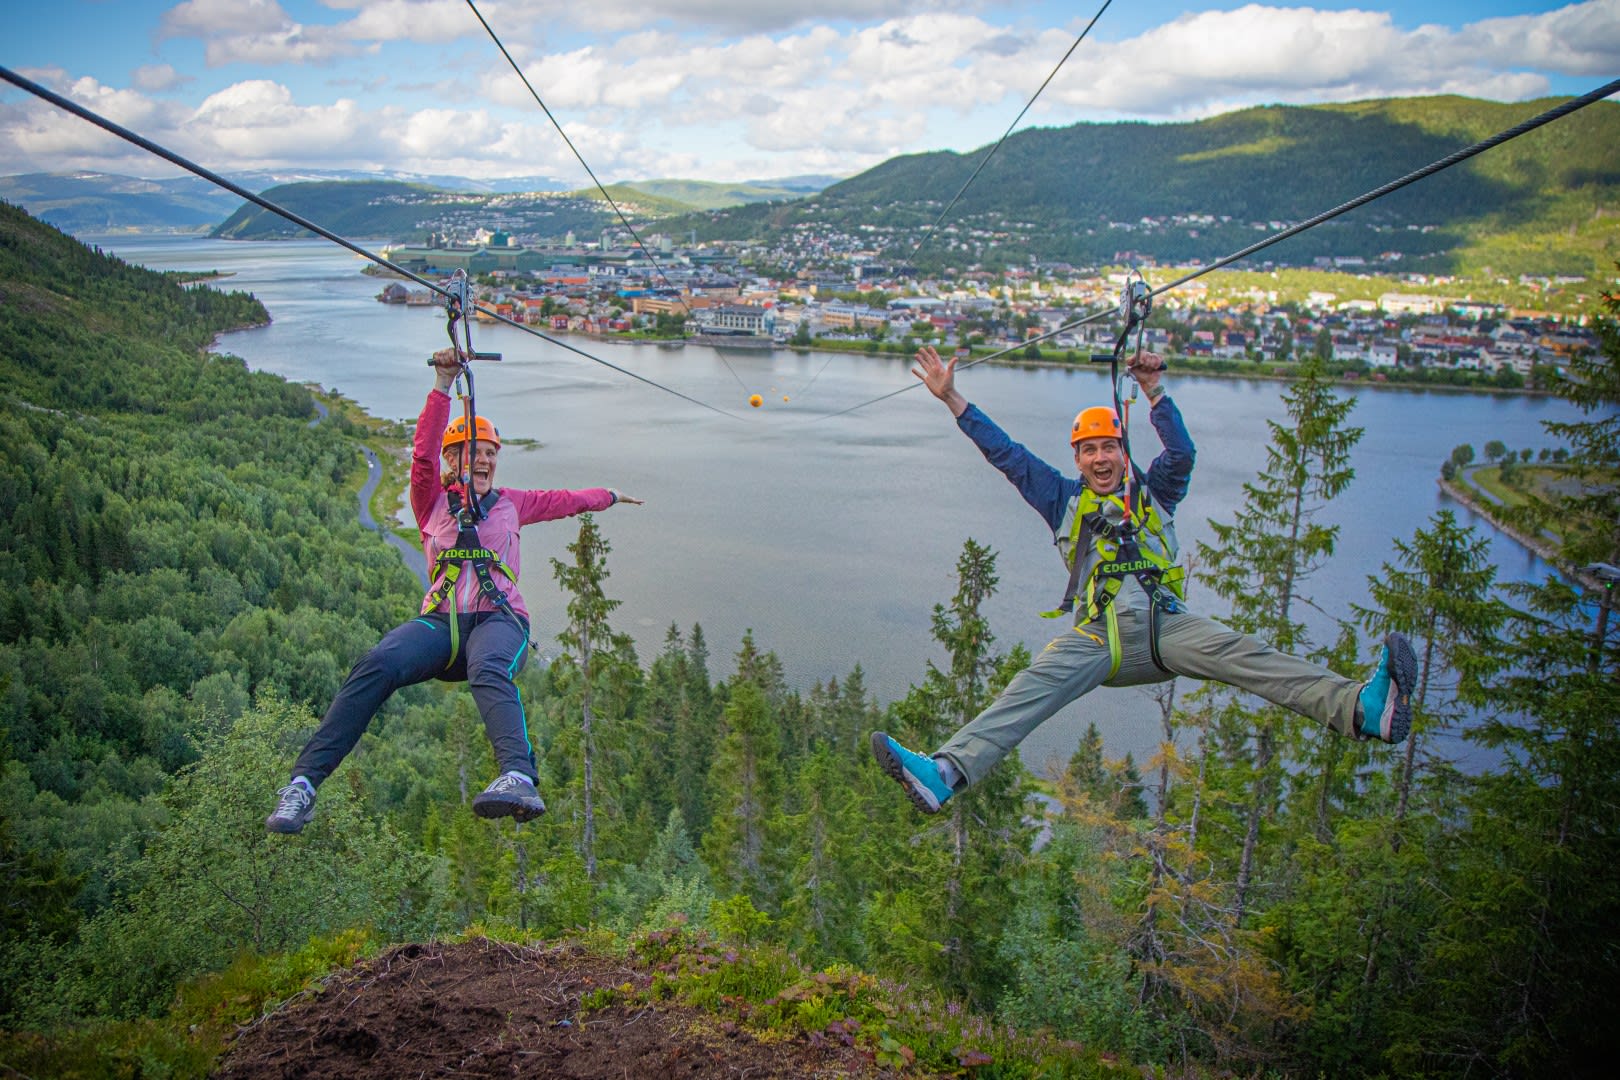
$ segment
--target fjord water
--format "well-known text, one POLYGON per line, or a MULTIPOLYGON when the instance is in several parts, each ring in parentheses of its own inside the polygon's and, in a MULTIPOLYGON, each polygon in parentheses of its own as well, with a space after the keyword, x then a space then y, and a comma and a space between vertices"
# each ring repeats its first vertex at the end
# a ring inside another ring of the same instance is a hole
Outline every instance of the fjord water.
MULTIPOLYGON (((881 702, 899 697, 945 656, 930 636, 932 607, 951 600, 958 554, 969 536, 998 552, 999 590, 986 607, 999 649, 1021 642, 1036 653, 1062 626, 1035 613, 1054 607, 1066 578, 1044 523, 956 429, 947 411, 920 387, 845 415, 830 415, 916 382, 900 358, 609 344, 576 336, 560 340, 725 411, 714 413, 511 327, 478 324, 474 344, 506 359, 476 368, 479 407, 507 437, 537 441, 502 453, 498 482, 516 488, 610 486, 648 501, 597 515, 610 545, 608 595, 622 602, 613 625, 635 637, 644 663, 656 655, 668 626, 703 625, 715 675, 724 677, 745 631, 782 658, 788 679, 803 690, 862 666, 869 687, 881 702)), ((256 243, 122 236, 85 239, 151 268, 230 271, 221 288, 251 290, 271 312, 271 325, 224 335, 217 346, 257 368, 340 391, 377 416, 413 420, 432 381, 425 358, 447 343, 442 309, 379 305, 373 298, 383 283, 360 273, 364 261, 324 241, 256 243)), ((1454 445, 1499 439, 1512 448, 1551 445, 1540 423, 1579 417, 1569 404, 1547 398, 1357 387, 1351 422, 1366 429, 1352 457, 1357 479, 1317 520, 1339 527, 1337 556, 1303 582, 1301 592, 1327 613, 1306 619, 1322 642, 1335 633, 1329 619, 1367 601, 1366 579, 1442 507, 1487 535, 1501 582, 1541 579, 1551 568, 1439 492, 1437 469, 1454 445)), ((1166 381, 1199 450, 1190 494, 1175 516, 1184 552, 1213 537, 1208 521, 1232 521, 1247 483, 1265 466, 1270 422, 1284 419, 1283 382, 1181 376, 1172 371, 1166 381)), ((980 366, 959 375, 959 388, 1012 435, 1072 475, 1066 434, 1075 411, 1110 394, 1101 371, 980 366)), ((1159 736, 1156 707, 1141 689, 1099 691, 1055 716, 1023 746, 1024 761, 1035 768, 1070 755, 1089 720, 1097 722, 1111 755, 1151 756, 1159 736)), ((564 602, 549 567, 577 534, 570 521, 531 526, 523 537, 523 585, 541 650, 554 652, 564 602)), ((1158 452, 1143 401, 1131 421, 1132 441, 1139 459, 1158 452)), ((1476 751, 1453 735, 1439 751, 1466 767, 1476 751)), ((1219 616, 1224 605, 1193 582, 1194 608, 1219 616)))

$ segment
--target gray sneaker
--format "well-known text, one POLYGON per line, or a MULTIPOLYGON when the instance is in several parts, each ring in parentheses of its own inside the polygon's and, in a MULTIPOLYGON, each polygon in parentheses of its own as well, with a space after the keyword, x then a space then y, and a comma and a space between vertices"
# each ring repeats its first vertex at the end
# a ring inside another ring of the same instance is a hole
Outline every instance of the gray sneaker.
POLYGON ((267 817, 265 822, 266 830, 273 833, 298 834, 312 818, 315 804, 315 794, 301 784, 290 783, 278 791, 278 804, 274 812, 267 817))
POLYGON ((534 784, 528 778, 502 773, 472 800, 472 808, 475 815, 483 818, 492 819, 510 816, 519 823, 537 818, 545 813, 545 806, 534 784))

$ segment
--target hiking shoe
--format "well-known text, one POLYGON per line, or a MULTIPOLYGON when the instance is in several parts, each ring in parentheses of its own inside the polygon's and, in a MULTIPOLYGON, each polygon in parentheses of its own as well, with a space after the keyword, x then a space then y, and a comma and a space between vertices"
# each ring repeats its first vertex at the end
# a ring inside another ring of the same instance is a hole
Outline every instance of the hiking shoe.
POLYGON ((265 819, 265 826, 268 832, 284 834, 298 834, 312 818, 315 802, 315 792, 302 784, 294 782, 278 790, 278 803, 276 809, 265 819))
POLYGON ((1405 636, 1397 631, 1387 634, 1378 665, 1371 680, 1365 684, 1359 696, 1360 716, 1358 720, 1358 736, 1364 739, 1376 738, 1387 743, 1398 744, 1407 737, 1411 724, 1411 695, 1416 682, 1417 662, 1414 652, 1405 636))
POLYGON ((887 775, 901 784, 916 807, 926 813, 937 813, 943 804, 952 797, 953 791, 941 776, 937 765, 933 759, 910 751, 882 732, 873 732, 870 738, 872 751, 882 769, 887 775))
POLYGON ((509 773, 502 773, 472 800, 472 808, 475 815, 483 818, 492 819, 510 816, 520 823, 537 818, 545 813, 545 806, 533 782, 526 777, 515 776, 509 773))

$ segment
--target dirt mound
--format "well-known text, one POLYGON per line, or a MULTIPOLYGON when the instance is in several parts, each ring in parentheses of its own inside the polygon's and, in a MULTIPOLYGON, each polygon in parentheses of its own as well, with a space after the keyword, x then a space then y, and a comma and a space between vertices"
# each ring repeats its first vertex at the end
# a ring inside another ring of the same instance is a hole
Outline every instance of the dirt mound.
POLYGON ((628 983, 641 990, 650 984, 650 971, 574 946, 518 947, 481 940, 455 945, 400 946, 329 981, 318 994, 296 1000, 241 1033, 215 1073, 217 1080, 262 1080, 266 1078, 531 1077, 734 1078, 873 1077, 894 1075, 875 1067, 868 1055, 850 1046, 811 1047, 806 1040, 763 1041, 712 1014, 664 1002, 654 1006, 612 1005, 580 1015, 582 996, 628 983))

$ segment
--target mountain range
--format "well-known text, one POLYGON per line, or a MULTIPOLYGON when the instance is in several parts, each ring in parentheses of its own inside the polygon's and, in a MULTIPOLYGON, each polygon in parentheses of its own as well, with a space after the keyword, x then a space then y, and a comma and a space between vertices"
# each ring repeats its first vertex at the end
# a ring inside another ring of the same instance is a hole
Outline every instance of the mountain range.
MULTIPOLYGON (((1213 260, 1395 180, 1550 109, 1554 99, 1506 104, 1446 96, 1299 107, 1277 106, 1247 109, 1195 122, 1086 124, 1015 132, 969 185, 987 149, 900 156, 802 201, 706 215, 712 235, 785 245, 807 228, 863 235, 888 258, 922 264, 971 264, 994 252, 998 264, 1030 257, 1090 264, 1128 254, 1165 261, 1213 260), (910 250, 960 190, 962 194, 932 240, 914 253, 910 250)), ((1279 260, 1298 264, 1325 257, 1396 255, 1442 268, 1586 273, 1611 271, 1620 246, 1620 103, 1598 102, 1395 192, 1272 249, 1279 260)))
MULTIPOLYGON (((245 205, 237 195, 196 176, 150 178, 82 171, 70 173, 37 173, 0 176, 0 198, 65 231, 80 234, 127 230, 201 232, 219 226, 245 205)), ((345 170, 280 169, 226 174, 226 179, 256 193, 305 185, 393 183, 419 189, 483 196, 572 191, 572 184, 561 179, 535 175, 486 179, 392 171, 368 172, 345 170)), ((624 189, 636 191, 662 214, 716 209, 755 202, 796 198, 817 192, 840 179, 832 176, 803 175, 776 179, 726 183, 673 179, 633 181, 611 186, 617 200, 624 189)), ((379 189, 354 188, 354 196, 379 189)), ((599 198, 594 192, 581 192, 581 198, 599 198)))
MULTIPOLYGON (((901 155, 851 178, 805 177, 741 184, 665 179, 614 184, 614 197, 633 218, 671 234, 758 242, 795 261, 794 245, 805 235, 837 236, 845 250, 873 250, 880 260, 929 268, 1044 260, 1076 263, 1214 260, 1550 109, 1554 99, 1503 104, 1448 95, 1309 106, 1255 107, 1185 124, 1087 123, 1015 132, 973 177, 991 148, 901 155)), ((1361 258, 1423 269, 1604 275, 1620 255, 1620 104, 1601 101, 1435 174, 1274 248, 1268 258, 1296 265, 1326 258, 1361 258)), ((569 231, 588 236, 617 221, 594 190, 565 193, 559 181, 536 177, 486 181, 394 174, 388 176, 283 172, 250 177, 275 183, 274 199, 339 232, 406 240, 471 224, 560 238, 569 231)), ((0 196, 71 232, 133 226, 199 229, 228 218, 214 234, 248 239, 293 234, 289 225, 262 210, 210 189, 199 179, 147 181, 84 174, 0 178, 0 196)))

